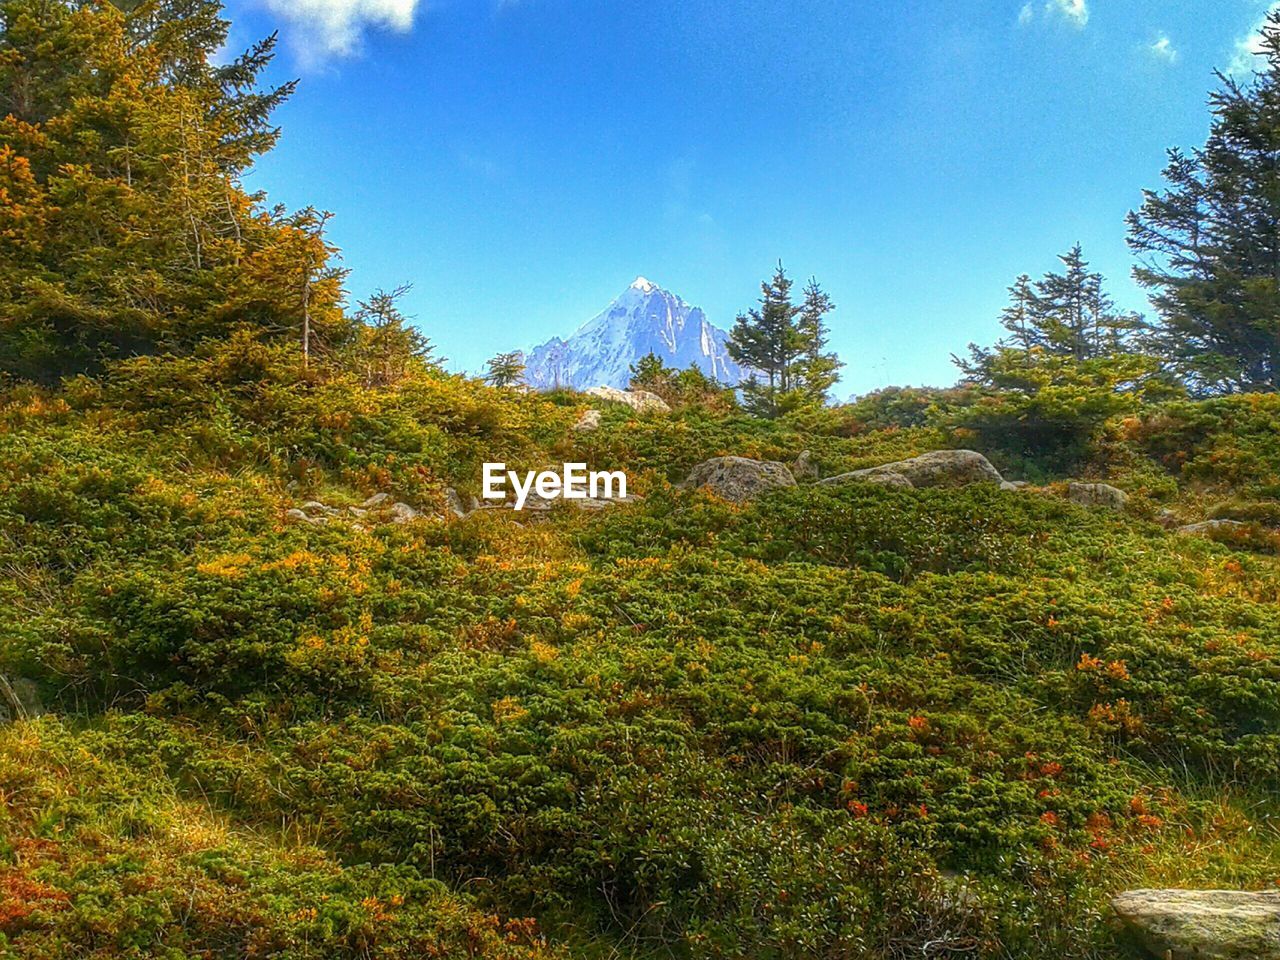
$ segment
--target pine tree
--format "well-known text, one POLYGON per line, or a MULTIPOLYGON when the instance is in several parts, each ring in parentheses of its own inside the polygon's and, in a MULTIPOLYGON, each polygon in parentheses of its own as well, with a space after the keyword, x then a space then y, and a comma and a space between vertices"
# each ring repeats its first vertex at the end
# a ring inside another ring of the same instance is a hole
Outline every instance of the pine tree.
POLYGON ((502 388, 518 386, 524 381, 525 368, 524 357, 520 351, 498 354, 487 362, 486 366, 488 371, 485 380, 495 387, 502 388))
POLYGON ((1145 321, 1137 314, 1119 312, 1105 289, 1104 277, 1090 270, 1079 243, 1059 258, 1065 268, 1060 272, 1051 272, 1035 283, 1023 273, 1009 289, 1010 300, 999 320, 1008 335, 990 349, 971 344, 969 358, 952 357, 968 381, 1015 389, 1029 389, 1043 381, 1042 375, 1032 373, 1035 366, 1052 361, 1056 370, 1062 360, 1078 363, 1133 353, 1144 346, 1145 321))
POLYGON ((1161 320, 1155 343, 1162 357, 1198 394, 1275 391, 1280 387, 1280 166, 1277 162, 1277 132, 1280 128, 1280 10, 1270 13, 1262 35, 1260 72, 1246 85, 1219 73, 1220 88, 1211 95, 1212 130, 1204 147, 1189 154, 1171 149, 1164 172, 1165 186, 1161 191, 1144 190, 1144 203, 1128 217, 1130 246, 1141 259, 1134 277, 1150 290, 1161 320))
POLYGON ((634 364, 629 366, 630 378, 629 385, 634 389, 642 389, 657 392, 666 387, 671 383, 676 371, 666 365, 662 359, 655 353, 651 351, 634 364))
POLYGON ((793 283, 780 262, 773 277, 761 284, 760 306, 737 317, 727 346, 730 356, 749 371, 748 379, 740 385, 748 408, 761 415, 772 417, 800 405, 823 401, 827 391, 834 382, 839 363, 833 354, 825 353, 826 337, 825 316, 834 306, 813 280, 805 290, 805 302, 798 305, 792 301, 793 283))
POLYGON ((835 306, 831 299, 821 288, 816 279, 811 278, 804 290, 804 301, 797 319, 797 329, 803 342, 803 352, 796 364, 796 386, 807 397, 825 402, 829 391, 839 379, 839 371, 844 365, 835 353, 826 351, 829 339, 825 316, 834 311, 835 306))
POLYGON ((399 303, 412 287, 408 285, 402 285, 390 291, 378 290, 366 300, 359 301, 355 319, 360 324, 352 351, 367 386, 392 386, 404 378, 410 366, 416 362, 438 368, 438 362, 432 358, 434 348, 430 341, 411 325, 410 319, 400 309, 399 303))
POLYGON ((341 273, 331 268, 332 248, 290 214, 263 209, 260 196, 244 192, 239 179, 278 136, 268 117, 293 87, 260 88, 258 78, 272 56, 273 37, 224 67, 214 63, 228 29, 215 0, 122 0, 118 6, 69 0, 0 0, 0 155, 24 205, 27 224, 17 225, 14 209, 0 209, 0 371, 49 382, 69 373, 98 370, 104 360, 142 353, 191 350, 201 340, 246 324, 272 336, 297 337, 305 323, 317 340, 336 346, 352 331, 341 310, 341 273))

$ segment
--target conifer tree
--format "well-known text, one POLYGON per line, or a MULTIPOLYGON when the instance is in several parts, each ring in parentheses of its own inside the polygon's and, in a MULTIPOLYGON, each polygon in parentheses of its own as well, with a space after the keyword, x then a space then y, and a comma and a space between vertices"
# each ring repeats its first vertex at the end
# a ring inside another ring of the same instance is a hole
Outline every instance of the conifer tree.
POLYGON ((811 278, 804 290, 804 300, 797 318, 797 329, 803 342, 803 351, 796 365, 796 386, 807 398, 825 401, 829 391, 839 379, 839 370, 844 366, 835 353, 826 351, 829 339, 826 317, 836 308, 830 297, 821 288, 816 279, 811 278))
POLYGON ((403 379, 411 365, 416 362, 438 368, 438 362, 432 358, 434 347, 427 338, 411 325, 410 319, 400 309, 400 300, 411 291, 411 285, 402 285, 390 291, 378 290, 366 300, 359 301, 355 319, 359 325, 353 350, 367 386, 391 386, 403 379))
POLYGON ((517 352, 500 353, 486 363, 487 372, 485 380, 495 387, 501 388, 518 386, 523 382, 526 368, 523 353, 517 352))
POLYGON ((1064 361, 1078 363, 1132 353, 1144 346, 1145 323, 1139 315, 1118 311, 1105 289, 1104 277, 1090 269, 1079 243, 1058 258, 1064 266, 1062 272, 1051 272, 1035 283, 1024 273, 1009 289, 1010 300, 999 318, 1008 335, 990 349, 971 344, 969 358, 952 357, 969 381, 1011 388, 1025 388, 1044 379, 1039 376, 1027 376, 1032 367, 1051 360, 1056 370, 1064 361))
POLYGON ((655 391, 669 384, 676 371, 666 365, 662 359, 655 353, 651 351, 634 364, 629 366, 630 378, 629 384, 632 388, 655 391))
POLYGON ((834 306, 815 281, 809 281, 802 304, 793 303, 793 283, 780 262, 772 278, 762 283, 760 305, 737 317, 727 346, 730 356, 750 373, 741 386, 747 407, 758 414, 771 417, 803 404, 821 402, 834 382, 840 365, 834 354, 825 352, 827 337, 825 317, 834 306))
POLYGON ((329 267, 333 249, 284 211, 270 211, 241 187, 240 178, 278 136, 269 115, 293 87, 262 88, 257 80, 273 54, 273 37, 225 66, 214 62, 228 30, 215 0, 145 0, 114 5, 66 0, 0 0, 0 187, 21 198, 22 207, 0 203, 0 372, 49 382, 69 373, 96 370, 105 359, 150 352, 191 350, 203 337, 223 336, 240 323, 277 336, 296 335, 309 310, 313 332, 329 344, 340 343, 352 330, 341 312, 341 275, 329 267), (306 269, 312 278, 306 303, 302 295, 306 269))
POLYGON ((1141 259, 1134 277, 1152 291, 1152 301, 1162 318, 1154 343, 1164 360, 1199 394, 1269 391, 1280 389, 1280 166, 1277 162, 1277 132, 1280 128, 1280 11, 1271 12, 1264 27, 1257 75, 1246 84, 1219 73, 1220 87, 1210 96, 1211 132, 1205 146, 1190 153, 1170 150, 1163 189, 1145 191, 1143 205, 1128 217, 1130 246, 1141 259))

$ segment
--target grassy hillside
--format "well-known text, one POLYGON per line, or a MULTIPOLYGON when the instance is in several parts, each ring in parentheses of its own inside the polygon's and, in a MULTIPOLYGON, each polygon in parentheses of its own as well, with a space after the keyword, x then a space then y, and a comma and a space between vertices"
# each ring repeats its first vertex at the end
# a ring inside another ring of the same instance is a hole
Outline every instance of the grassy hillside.
MULTIPOLYGON (((214 958, 1135 957, 1106 914, 1109 895, 1139 884, 1274 887, 1280 880, 1280 575, 1275 528, 1280 521, 1280 397, 1260 396, 1151 406, 1101 423, 1072 474, 1113 482, 1133 495, 1125 514, 1072 505, 1051 486, 1040 492, 799 486, 740 507, 673 487, 697 461, 721 454, 788 460, 806 448, 827 474, 973 442, 939 398, 906 398, 770 422, 696 408, 646 418, 610 404, 597 433, 572 432, 586 397, 525 395, 426 373, 383 391, 301 374, 268 349, 241 343, 199 358, 138 360, 56 392, 13 388, 0 399, 0 674, 38 692, 45 714, 0 727, 0 943, 13 956, 214 958), (644 501, 592 515, 561 507, 540 524, 495 514, 399 524, 288 524, 285 512, 309 499, 344 508, 380 491, 443 516, 446 487, 477 494, 484 460, 530 469, 572 459, 629 471, 644 501), (1215 515, 1248 521, 1221 541, 1175 535, 1156 522, 1162 511, 1184 523, 1215 515)), ((1065 480, 1060 465, 991 447, 997 463, 1065 480)))

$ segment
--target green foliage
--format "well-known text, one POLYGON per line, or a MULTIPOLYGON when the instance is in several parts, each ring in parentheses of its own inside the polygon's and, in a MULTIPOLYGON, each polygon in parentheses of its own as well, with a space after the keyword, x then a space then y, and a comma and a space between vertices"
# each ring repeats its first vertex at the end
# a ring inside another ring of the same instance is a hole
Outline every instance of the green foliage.
POLYGON ((1280 178, 1274 159, 1274 134, 1280 101, 1280 12, 1271 11, 1262 29, 1256 74, 1247 85, 1219 73, 1220 87, 1210 95, 1211 133, 1204 147, 1189 153, 1171 149, 1164 173, 1166 189, 1145 191, 1142 207, 1128 216, 1130 247, 1143 259, 1134 274, 1150 290, 1163 322, 1154 345, 1165 360, 1200 394, 1273 391, 1280 387, 1280 279, 1274 267, 1278 217, 1274 201, 1280 178))
POLYGON ((938 408, 933 422, 951 431, 958 442, 994 452, 1016 463, 1054 470, 1070 469, 1086 457, 1092 440, 1103 423, 1114 416, 1141 409, 1144 402, 1175 392, 1161 378, 1154 378, 1157 362, 1139 355, 1125 354, 1078 361, 1072 357, 1048 355, 1033 349, 1030 362, 1021 352, 1001 347, 987 357, 993 378, 1020 384, 1019 389, 980 389, 938 408))
POLYGON ((1143 410, 1140 415, 1124 423, 1124 440, 1183 480, 1236 489, 1257 497, 1280 498, 1280 437, 1275 429, 1280 415, 1280 396, 1273 394, 1252 394, 1197 402, 1174 402, 1143 410))
MULTIPOLYGON (((0 787, 11 800, 0 829, 0 933, 18 956, 207 955, 215 957, 624 956, 873 958, 920 955, 927 943, 949 942, 980 958, 1126 956, 1098 911, 1118 885, 1193 883, 1254 886, 1272 881, 1280 848, 1271 829, 1280 745, 1280 573, 1254 546, 1175 537, 1141 520, 1025 493, 806 486, 740 507, 670 487, 696 461, 720 452, 789 460, 805 448, 827 474, 910 456, 946 442, 915 418, 950 395, 884 394, 857 407, 766 421, 692 406, 661 419, 609 407, 595 433, 572 433, 581 398, 502 391, 423 368, 384 388, 298 365, 292 348, 245 333, 188 357, 135 359, 57 393, 15 388, 0 407, 0 673, 37 680, 53 717, 0 730, 0 787), (381 488, 429 509, 446 484, 468 488, 490 456, 535 468, 553 457, 626 467, 645 500, 598 516, 563 509, 541 524, 490 515, 370 527, 285 525, 284 509, 314 495, 341 507, 381 488)), ((1160 414, 1200 479, 1211 464, 1238 478, 1274 471, 1267 397, 1166 405, 1160 414)), ((1154 411, 1103 427, 1115 461, 1166 475, 1154 411)))
POLYGON ((1058 368, 1065 357, 1077 362, 1117 357, 1142 345, 1141 337, 1146 325, 1140 316, 1118 312, 1104 288, 1104 277, 1091 271, 1079 244, 1059 258, 1066 269, 1061 273, 1050 273, 1034 284, 1025 273, 1009 288, 1010 302, 1001 315, 1001 323, 1009 335, 990 350, 971 344, 969 360, 954 359, 970 383, 1008 389, 1030 390, 1038 388, 1044 375, 1034 370, 1042 363, 1058 368))
POLYGON ((309 216, 266 210, 238 184, 256 156, 272 146, 277 135, 268 118, 293 88, 261 89, 257 80, 272 58, 273 38, 223 67, 212 64, 228 34, 215 2, 133 4, 123 13, 114 6, 53 0, 3 0, 0 4, 0 210, 0 373, 49 384, 68 374, 99 370, 105 360, 167 350, 187 351, 202 338, 225 335, 235 324, 251 324, 268 333, 302 343, 304 322, 319 341, 336 346, 349 332, 340 309, 342 273, 327 266, 332 253, 309 216))
POLYGON ((826 316, 835 306, 814 279, 804 289, 804 300, 798 304, 793 302, 792 291, 793 283, 780 262, 773 277, 761 284, 760 307, 738 317, 727 345, 730 356, 748 371, 748 378, 741 386, 747 408, 757 414, 772 417, 809 405, 823 403, 842 366, 834 354, 825 352, 827 340, 826 316))
POLYGON ((523 356, 520 352, 501 353, 488 361, 486 365, 488 372, 486 379, 490 384, 496 387, 511 387, 519 385, 523 382, 525 367, 523 356))
POLYGON ((358 325, 352 341, 344 353, 343 364, 361 376, 366 386, 386 386, 397 383, 406 377, 411 368, 425 366, 430 369, 438 369, 441 362, 432 358, 434 349, 429 340, 412 326, 410 319, 399 309, 399 301, 412 289, 407 284, 390 291, 378 290, 368 300, 360 301, 354 319, 358 325))
POLYGON ((674 408, 696 406, 709 411, 722 413, 734 409, 737 405, 733 390, 705 374, 694 363, 684 370, 677 370, 667 367, 660 357, 651 352, 630 368, 631 374, 630 386, 634 389, 642 389, 656 394, 674 408))

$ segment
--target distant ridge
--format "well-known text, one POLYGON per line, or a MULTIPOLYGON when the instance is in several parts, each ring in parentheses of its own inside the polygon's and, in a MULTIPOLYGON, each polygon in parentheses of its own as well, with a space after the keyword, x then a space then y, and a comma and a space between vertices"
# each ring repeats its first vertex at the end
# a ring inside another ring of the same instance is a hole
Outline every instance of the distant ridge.
POLYGON ((741 370, 726 352, 727 333, 709 323, 703 311, 643 277, 639 277, 602 312, 584 324, 567 339, 555 337, 534 348, 525 356, 527 384, 534 389, 572 388, 583 389, 594 386, 628 387, 631 366, 652 351, 672 368, 685 369, 692 365, 721 382, 736 386, 742 378, 741 370))

